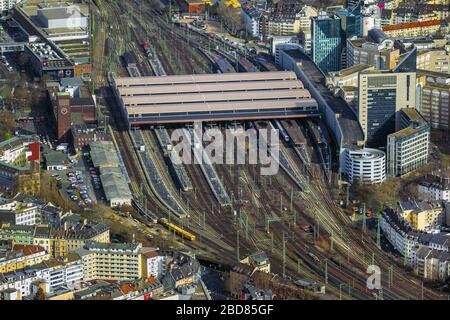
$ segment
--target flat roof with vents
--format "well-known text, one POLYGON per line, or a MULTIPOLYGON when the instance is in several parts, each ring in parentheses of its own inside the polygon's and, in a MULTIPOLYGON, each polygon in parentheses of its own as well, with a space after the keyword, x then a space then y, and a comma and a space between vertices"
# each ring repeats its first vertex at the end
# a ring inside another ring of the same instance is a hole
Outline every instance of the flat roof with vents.
POLYGON ((128 122, 132 125, 159 123, 253 119, 261 119, 315 116, 319 114, 317 102, 304 87, 302 82, 298 80, 295 73, 288 71, 278 71, 274 72, 260 72, 217 74, 182 75, 158 77, 120 77, 112 79, 116 97, 120 103, 128 122))

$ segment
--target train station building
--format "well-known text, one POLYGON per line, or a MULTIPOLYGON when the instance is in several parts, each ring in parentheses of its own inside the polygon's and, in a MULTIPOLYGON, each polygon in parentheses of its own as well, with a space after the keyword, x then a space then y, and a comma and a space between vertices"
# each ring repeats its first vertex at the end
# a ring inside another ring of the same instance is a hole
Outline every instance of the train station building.
POLYGON ((130 126, 135 125, 166 123, 176 123, 200 121, 224 121, 254 119, 293 118, 315 116, 319 114, 317 102, 299 80, 294 72, 285 71, 263 72, 244 73, 183 75, 160 77, 118 77, 112 79, 114 91, 117 99, 130 126))

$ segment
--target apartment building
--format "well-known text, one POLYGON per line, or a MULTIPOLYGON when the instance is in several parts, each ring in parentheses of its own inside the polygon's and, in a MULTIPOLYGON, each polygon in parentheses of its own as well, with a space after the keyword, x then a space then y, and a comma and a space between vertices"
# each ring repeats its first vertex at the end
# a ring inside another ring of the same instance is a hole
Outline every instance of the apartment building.
POLYGON ((299 13, 300 25, 300 35, 299 33, 300 42, 303 47, 304 52, 310 56, 312 49, 312 37, 311 33, 312 29, 312 18, 318 16, 318 11, 313 7, 308 5, 304 5, 299 13))
POLYGON ((445 211, 443 207, 441 202, 435 202, 423 201, 417 202, 413 200, 407 201, 398 201, 398 211, 402 218, 409 223, 413 230, 418 231, 430 231, 439 226, 442 225, 445 220, 445 211))
POLYGON ((63 228, 45 225, 37 226, 33 238, 34 244, 43 246, 51 255, 51 256, 56 258, 61 257, 65 257, 70 253, 85 246, 86 241, 94 241, 100 243, 110 243, 110 231, 108 226, 100 223, 90 222, 84 219, 78 220, 79 216, 66 218, 63 228))
POLYGON ((141 264, 143 268, 142 275, 143 277, 148 278, 150 277, 159 278, 166 274, 167 270, 167 256, 160 255, 156 249, 150 248, 143 248, 141 251, 141 264))
POLYGON ((138 243, 127 243, 113 244, 99 243, 91 241, 86 241, 85 246, 81 249, 77 249, 76 253, 80 255, 82 259, 84 274, 84 279, 87 281, 94 279, 111 280, 131 280, 141 278, 142 274, 140 251, 142 244, 138 243))
POLYGON ((24 245, 33 245, 33 238, 34 234, 35 226, 18 225, 10 225, 12 226, 7 226, 0 228, 0 241, 3 240, 9 241, 8 240, 14 241, 15 244, 24 245))
POLYGON ((298 35, 300 31, 300 17, 298 13, 273 13, 269 14, 265 21, 266 24, 265 29, 267 35, 274 36, 283 36, 298 35))
POLYGON ((405 2, 393 11, 394 20, 394 24, 411 23, 424 21, 437 20, 442 20, 449 16, 449 9, 448 5, 440 4, 425 4, 417 5, 410 3, 405 2))
POLYGON ((298 15, 300 23, 300 30, 306 32, 310 32, 311 30, 311 18, 313 17, 317 17, 318 13, 317 9, 309 5, 304 5, 306 6, 303 6, 298 15))
POLYGON ((20 2, 20 0, 1 0, 0 3, 0 11, 2 12, 7 11, 13 8, 16 4, 20 2))
POLYGON ((33 266, 27 266, 22 269, 0 274, 0 300, 20 300, 33 298, 39 288, 43 289, 45 294, 50 296, 64 287, 67 290, 79 289, 83 278, 83 271, 80 257, 76 255, 71 255, 63 260, 59 260, 51 258, 33 266))
POLYGON ((383 232, 383 234, 386 238, 399 253, 404 257, 405 261, 408 265, 412 265, 414 261, 415 254, 414 249, 418 244, 419 233, 414 233, 410 225, 405 221, 391 208, 387 208, 381 213, 380 222, 380 227, 383 232))
POLYGON ((40 279, 42 279, 44 275, 40 270, 30 269, 24 269, 22 270, 14 271, 6 273, 0 273, 0 300, 22 300, 33 295, 38 291, 40 279))
POLYGON ((240 9, 239 9, 243 18, 243 20, 248 36, 250 36, 254 38, 259 38, 261 37, 260 28, 260 23, 262 15, 262 12, 253 6, 247 4, 243 4, 245 5, 242 5, 240 9))
POLYGON ((25 225, 32 226, 37 224, 41 221, 39 208, 35 205, 31 203, 25 203, 14 201, 11 203, 0 205, 0 221, 7 222, 9 221, 11 224, 18 225, 25 225))
POLYGON ((418 185, 418 189, 419 195, 422 199, 432 201, 434 200, 439 201, 444 201, 450 202, 450 177, 444 173, 438 173, 428 174, 420 181, 418 185))
POLYGON ((24 193, 34 195, 40 191, 40 167, 39 163, 40 157, 40 148, 39 139, 34 136, 16 136, 0 143, 0 189, 11 194, 24 193))
POLYGON ((424 246, 418 245, 415 250, 416 260, 414 265, 414 269, 417 275, 427 280, 434 281, 443 281, 447 280, 450 275, 450 253, 434 249, 424 246))
POLYGON ((404 258, 404 262, 411 267, 416 267, 420 258, 416 254, 417 246, 424 246, 432 250, 436 250, 440 252, 449 252, 450 239, 447 233, 427 233, 418 231, 418 232, 413 231, 410 223, 403 219, 400 213, 391 208, 386 208, 381 215, 380 226, 383 233, 386 238, 393 246, 404 258))
POLYGON ((36 268, 39 268, 48 272, 48 277, 43 279, 48 285, 49 293, 60 287, 64 286, 69 289, 80 288, 81 282, 84 277, 83 266, 82 261, 79 255, 72 253, 61 259, 56 259, 52 258, 36 266, 36 268))
POLYGON ((382 31, 388 36, 394 38, 409 38, 422 37, 432 35, 436 33, 440 30, 441 26, 441 20, 427 20, 429 21, 424 21, 408 23, 396 24, 397 25, 383 26, 382 31))
POLYGON ((434 49, 432 50, 427 50, 421 51, 417 53, 417 68, 419 69, 436 72, 446 73, 450 73, 450 56, 445 49, 434 49))
POLYGON ((20 245, 14 244, 11 249, 4 252, 0 252, 0 273, 4 273, 22 269, 27 266, 31 266, 42 262, 49 259, 50 255, 45 251, 45 249, 39 246, 24 245, 20 245))
POLYGON ((449 98, 450 94, 450 74, 422 70, 418 70, 417 74, 418 76, 418 81, 420 88, 421 99, 420 108, 420 112, 428 123, 429 123, 432 129, 437 129, 448 132, 450 125, 450 118, 449 114, 450 108, 449 98))

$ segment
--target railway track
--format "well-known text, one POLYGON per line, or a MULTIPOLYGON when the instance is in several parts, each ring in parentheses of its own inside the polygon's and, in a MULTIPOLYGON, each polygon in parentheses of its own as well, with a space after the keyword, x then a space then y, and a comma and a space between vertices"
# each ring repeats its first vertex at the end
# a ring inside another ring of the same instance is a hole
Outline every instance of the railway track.
MULTIPOLYGON (((311 251, 323 263, 326 258, 328 262, 329 283, 335 295, 339 284, 352 282, 351 298, 366 299, 371 298, 371 292, 364 292, 365 280, 365 269, 370 261, 369 255, 364 256, 363 252, 375 251, 375 261, 384 270, 389 266, 384 253, 380 251, 369 241, 362 243, 360 234, 351 227, 348 217, 333 203, 325 185, 318 179, 308 182, 313 195, 303 196, 299 195, 293 206, 302 219, 313 225, 318 221, 320 222, 320 235, 317 242, 328 241, 332 233, 335 240, 335 248, 332 255, 325 250, 302 242, 305 234, 291 226, 291 231, 286 221, 274 223, 271 227, 275 240, 280 243, 284 232, 288 232, 293 239, 287 242, 287 252, 286 275, 294 279, 297 275, 295 258, 300 258, 305 269, 302 273, 307 274, 322 282, 324 274, 323 267, 307 254, 311 251), (349 252, 351 269, 343 266, 349 252), (316 220, 311 213, 316 212, 316 220), (318 184, 311 187, 313 182, 318 184)), ((186 222, 192 227, 196 224, 203 225, 196 233, 201 240, 199 244, 186 244, 194 248, 209 247, 221 261, 226 260, 230 261, 235 254, 236 240, 235 230, 240 228, 233 218, 233 208, 219 210, 214 204, 214 198, 205 186, 205 182, 197 166, 187 166, 187 171, 197 189, 205 192, 196 191, 185 198, 189 201, 190 212, 196 213, 186 222), (211 214, 205 215, 205 210, 209 210, 209 204, 212 208, 211 214), (206 224, 200 219, 204 215, 206 224)), ((234 205, 236 209, 240 204, 244 211, 259 210, 272 214, 277 212, 276 204, 264 205, 270 202, 272 190, 277 189, 284 204, 289 202, 289 191, 294 185, 283 172, 272 179, 272 187, 268 188, 252 177, 251 168, 244 168, 242 178, 231 175, 225 166, 217 166, 217 170, 224 178, 224 183, 233 187, 229 188, 243 199, 254 199, 234 205), (245 179, 250 185, 244 184, 242 192, 236 181, 241 182, 245 179)), ((124 131, 114 132, 120 149, 125 151, 124 161, 131 174, 133 192, 139 192, 140 183, 145 182, 145 175, 136 163, 136 156, 130 146, 130 140, 126 133, 126 127, 124 131)), ((384 291, 384 297, 394 299, 400 297, 417 297, 419 286, 411 283, 410 277, 406 278, 398 268, 395 268, 395 279, 399 281, 399 287, 384 291)), ((249 239, 241 239, 244 253, 253 247, 262 247, 268 249, 267 236, 264 231, 255 227, 255 232, 250 235, 249 239)), ((149 206, 153 206, 160 215, 168 215, 167 211, 146 185, 143 189, 149 206)), ((138 39, 136 34, 134 44, 126 44, 126 49, 136 52, 142 57, 138 68, 148 74, 153 72, 135 44, 144 39, 138 39)), ((273 256, 275 264, 280 265, 279 244, 273 256)), ((436 298, 436 294, 426 291, 425 297, 436 298)), ((162 60, 163 65, 171 74, 168 61, 162 60)), ((253 222, 261 217, 250 215, 253 222)), ((118 23, 127 29, 129 24, 118 23)), ((120 128, 120 124, 114 123, 115 128, 120 128)), ((294 159, 295 153, 289 155, 294 159)), ((116 117, 116 112, 110 112, 116 117)))

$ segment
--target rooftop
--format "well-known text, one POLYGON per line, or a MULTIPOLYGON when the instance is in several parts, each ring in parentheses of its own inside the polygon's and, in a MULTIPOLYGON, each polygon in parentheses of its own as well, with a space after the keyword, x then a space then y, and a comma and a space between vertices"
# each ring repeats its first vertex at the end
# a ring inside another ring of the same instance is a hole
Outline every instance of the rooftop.
POLYGON ((94 166, 99 168, 110 167, 119 167, 119 159, 114 146, 113 142, 109 141, 96 141, 90 143, 91 152, 90 152, 94 166))
POLYGON ((123 173, 122 173, 120 168, 102 168, 100 175, 104 190, 105 194, 107 200, 124 199, 131 199, 132 195, 127 182, 124 177, 123 173))
POLYGON ((41 8, 37 10, 38 15, 40 14, 44 16, 48 19, 67 19, 71 18, 74 14, 75 11, 80 17, 84 14, 79 10, 77 6, 73 5, 70 6, 53 7, 47 8, 41 8))
POLYGON ((401 24, 384 26, 382 29, 384 31, 390 31, 415 28, 420 28, 432 26, 437 26, 441 24, 441 20, 428 20, 426 21, 422 21, 409 23, 405 23, 401 24))
POLYGON ((429 188, 433 188, 441 190, 450 190, 450 176, 447 172, 447 174, 443 173, 445 174, 438 174, 440 175, 432 174, 428 174, 425 176, 423 181, 419 182, 419 184, 425 186, 429 188))
POLYGON ((406 115, 410 121, 419 122, 425 122, 425 120, 419 112, 414 108, 402 108, 400 111, 406 115))
POLYGON ((429 130, 429 126, 425 124, 426 125, 415 126, 411 126, 398 131, 391 134, 388 136, 399 138, 404 138, 409 137, 415 134, 421 133, 429 130))
POLYGON ((139 249, 142 248, 142 244, 138 243, 102 243, 91 241, 86 241, 84 248, 89 251, 95 251, 112 252, 119 253, 117 252, 135 253, 137 254, 139 249))
POLYGON ((52 166, 61 165, 65 163, 68 160, 67 155, 59 151, 49 150, 44 154, 47 166, 52 166))
POLYGON ((392 227, 398 231, 404 234, 409 234, 413 232, 413 230, 410 225, 399 216, 396 211, 391 208, 386 208, 382 213, 382 217, 384 217, 386 221, 388 221, 391 226, 392 227))
POLYGON ((295 60, 300 70, 304 72, 307 77, 318 91, 320 95, 332 110, 335 114, 341 127, 343 135, 342 139, 343 143, 342 147, 354 148, 360 145, 358 143, 364 141, 364 137, 363 132, 356 115, 342 98, 334 96, 332 92, 325 85, 326 81, 325 76, 321 71, 314 63, 311 59, 299 50, 285 50, 285 52, 295 60))
POLYGON ((334 76, 343 77, 347 76, 352 75, 361 71, 368 69, 372 69, 375 67, 368 65, 363 64, 360 64, 347 68, 341 70, 336 72, 332 72, 332 73, 334 76))
POLYGON ((241 116, 258 116, 262 117, 264 112, 270 118, 275 113, 303 116, 316 113, 317 107, 316 101, 311 98, 309 91, 304 89, 301 81, 297 80, 295 73, 283 71, 275 71, 271 72, 256 72, 213 74, 198 74, 160 77, 120 78, 114 78, 117 92, 129 118, 130 122, 149 121, 164 121, 168 122, 187 121, 214 117, 223 118, 237 118, 241 116))

